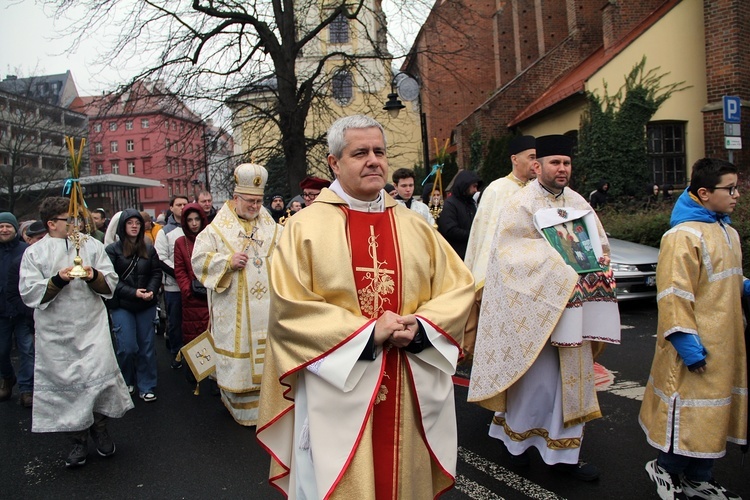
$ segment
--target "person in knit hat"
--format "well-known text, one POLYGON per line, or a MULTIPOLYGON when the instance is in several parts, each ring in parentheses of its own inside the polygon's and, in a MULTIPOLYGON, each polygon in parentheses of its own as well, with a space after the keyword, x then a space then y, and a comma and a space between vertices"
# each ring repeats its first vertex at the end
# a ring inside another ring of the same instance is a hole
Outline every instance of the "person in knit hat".
MULTIPOLYGON (((30 318, 24 314, 23 308, 15 306, 8 298, 8 294, 2 293, 0 297, 0 401, 6 401, 10 399, 13 387, 17 381, 21 383, 20 389, 24 392, 31 394, 33 386, 33 324, 30 318), (21 354, 21 364, 19 372, 15 372, 11 362, 12 339, 15 335, 21 354), (31 354, 31 364, 26 363, 29 350, 31 354)), ((15 216, 9 212, 0 212, 0 289, 7 290, 10 271, 14 262, 23 254, 28 244, 19 238, 19 225, 15 216)))

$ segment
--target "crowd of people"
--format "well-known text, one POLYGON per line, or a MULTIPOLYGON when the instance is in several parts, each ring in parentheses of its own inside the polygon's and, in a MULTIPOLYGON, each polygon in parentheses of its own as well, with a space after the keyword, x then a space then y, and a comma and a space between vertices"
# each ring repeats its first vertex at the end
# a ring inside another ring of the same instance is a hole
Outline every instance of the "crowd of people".
MULTIPOLYGON (((237 424, 256 427, 257 439, 271 456, 270 483, 291 498, 435 498, 454 486, 457 455, 457 430, 452 377, 459 362, 473 360, 468 399, 494 412, 489 431, 516 467, 529 467, 529 450, 535 448, 545 464, 584 482, 598 479, 598 468, 580 458, 585 425, 602 416, 595 389, 594 362, 606 343, 620 344, 620 322, 607 235, 590 202, 568 187, 572 170, 572 140, 562 135, 514 137, 509 146, 512 172, 485 187, 474 171, 460 170, 445 194, 425 184, 421 201, 414 197, 416 174, 408 168, 389 171, 385 133, 379 122, 360 114, 337 120, 328 131, 328 164, 334 181, 309 176, 300 183, 300 194, 287 202, 277 193, 266 199, 267 169, 251 162, 235 168, 233 197, 216 211, 209 192, 171 198, 169 216, 161 221, 135 209, 122 210, 107 221, 105 211, 94 210, 87 235, 74 242, 67 198, 46 198, 39 208, 39 222, 19 224, 13 214, 0 212, 0 317, 0 400, 8 400, 18 383, 20 405, 32 408, 32 432, 66 432, 72 443, 64 463, 70 467, 86 464, 89 434, 102 457, 116 453, 106 422, 132 409, 135 392, 146 403, 157 401, 156 334, 165 319, 171 369, 183 370, 182 348, 208 334, 215 353, 214 388, 237 424), (77 253, 83 260, 83 274, 76 279, 71 266, 77 253), (15 370, 9 358, 14 337, 20 362, 15 370)), ((694 164, 690 184, 676 200, 670 230, 664 235, 657 271, 659 317, 655 355, 639 418, 648 443, 659 452, 645 467, 661 498, 740 498, 717 483, 712 473, 713 461, 725 454, 727 442, 747 444, 747 370, 741 298, 750 293, 750 281, 743 278, 739 237, 728 221, 739 197, 737 167, 723 160, 703 159, 694 164)), ((609 185, 605 181, 592 196, 595 205, 604 206, 609 185)))

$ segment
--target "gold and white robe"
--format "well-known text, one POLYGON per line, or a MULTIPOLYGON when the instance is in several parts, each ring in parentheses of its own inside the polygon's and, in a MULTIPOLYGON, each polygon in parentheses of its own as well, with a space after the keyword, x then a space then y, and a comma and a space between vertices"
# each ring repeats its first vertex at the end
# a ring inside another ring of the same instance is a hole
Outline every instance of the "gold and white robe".
POLYGON ((671 449, 675 454, 701 458, 719 458, 725 454, 727 441, 739 444, 747 443, 748 394, 746 352, 741 302, 743 279, 740 240, 735 228, 717 223, 687 222, 676 225, 662 237, 657 270, 658 329, 655 353, 638 420, 651 445, 663 451, 671 449), (667 337, 676 331, 698 335, 707 353, 706 372, 701 374, 690 372, 667 337))
POLYGON ((257 438, 272 456, 270 482, 291 498, 375 498, 376 476, 383 464, 374 462, 373 455, 380 441, 393 438, 373 434, 375 407, 382 398, 396 399, 400 409, 397 428, 399 439, 387 466, 397 465, 391 480, 394 486, 388 498, 433 498, 453 486, 457 453, 457 435, 452 377, 460 353, 459 344, 473 294, 473 281, 467 268, 445 240, 417 214, 401 206, 382 192, 380 213, 364 215, 389 218, 395 231, 391 234, 373 234, 371 241, 349 241, 348 212, 350 205, 343 198, 336 181, 312 205, 290 218, 275 254, 272 269, 272 305, 257 438), (384 275, 395 276, 398 314, 416 314, 432 345, 419 353, 401 352, 398 378, 404 381, 399 391, 384 393, 384 355, 382 349, 372 361, 359 360, 376 322, 361 311, 362 295, 352 267, 352 249, 355 244, 366 250, 369 243, 374 267, 384 266, 384 275), (396 249, 396 262, 383 262, 377 247, 391 237, 396 249))
POLYGON ((217 356, 216 365, 216 379, 221 390, 222 400, 236 421, 245 426, 255 425, 257 421, 259 392, 264 365, 270 298, 269 274, 271 257, 283 227, 278 225, 263 207, 255 220, 245 221, 236 216, 231 199, 223 205, 212 222, 197 236, 191 260, 196 277, 208 290, 211 335, 217 356), (244 252, 250 257, 245 269, 234 271, 230 267, 231 256, 237 252, 244 252))
POLYGON ((592 340, 619 343, 620 325, 611 271, 592 273, 579 276, 533 225, 534 215, 550 208, 560 208, 562 216, 573 210, 592 214, 604 256, 609 254, 608 241, 604 230, 589 205, 578 193, 566 188, 561 196, 552 195, 535 180, 508 199, 497 221, 484 288, 468 399, 496 412, 491 435, 503 439, 515 455, 532 446, 537 446, 546 463, 577 463, 584 422, 601 417, 595 390, 592 340), (556 347, 554 339, 562 333, 563 337, 580 339, 567 347, 556 347), (531 422, 531 407, 538 418, 531 422), (559 373, 553 380, 544 374, 559 373))

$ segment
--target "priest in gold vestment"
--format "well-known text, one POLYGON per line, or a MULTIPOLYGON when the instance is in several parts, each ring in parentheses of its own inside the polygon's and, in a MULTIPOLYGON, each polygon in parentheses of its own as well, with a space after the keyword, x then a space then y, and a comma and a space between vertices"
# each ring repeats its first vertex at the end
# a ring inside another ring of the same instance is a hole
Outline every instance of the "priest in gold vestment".
POLYGON ((290 498, 395 499, 435 498, 453 486, 457 453, 457 433, 452 377, 459 356, 462 332, 473 297, 473 281, 468 270, 447 242, 419 215, 400 205, 383 191, 388 172, 384 131, 377 121, 361 115, 338 119, 328 132, 329 164, 338 179, 311 204, 288 222, 273 258, 271 313, 257 437, 271 455, 270 483, 290 498))
POLYGON ((525 186, 530 180, 535 178, 534 162, 536 158, 535 140, 534 136, 515 136, 508 145, 512 169, 511 173, 490 183, 482 192, 477 211, 472 224, 464 261, 473 274, 475 282, 476 298, 465 331, 463 347, 468 354, 473 354, 479 310, 485 281, 486 271, 494 234, 498 219, 503 212, 507 199, 525 186))
POLYGON ((736 230, 729 225, 729 217, 739 197, 737 167, 723 160, 704 158, 693 165, 690 185, 679 197, 672 212, 670 228, 662 237, 657 268, 657 292, 658 320, 656 349, 638 420, 650 444, 659 450, 658 459, 647 463, 646 469, 661 496, 680 489, 690 498, 738 498, 714 481, 712 470, 714 459, 725 456, 727 442, 746 444, 748 401, 747 369, 741 296, 750 292, 750 282, 743 279, 740 239, 736 230))
POLYGON ((605 232, 590 205, 577 193, 567 187, 571 172, 571 142, 563 136, 545 136, 536 139, 537 179, 508 199, 499 218, 487 267, 468 399, 496 412, 489 435, 502 441, 516 465, 528 465, 527 449, 536 447, 543 461, 580 480, 595 480, 599 474, 597 468, 579 460, 584 422, 601 417, 594 384, 593 349, 599 342, 620 343, 620 324, 612 274, 609 268, 609 246, 605 232), (579 229, 567 234, 579 246, 576 255, 587 256, 585 269, 576 271, 581 263, 568 261, 543 235, 544 229, 555 228, 567 233, 568 224, 579 229))
POLYGON ((221 399, 237 423, 247 426, 255 425, 257 421, 259 393, 264 363, 270 298, 269 270, 271 257, 282 230, 263 206, 263 195, 268 173, 263 166, 252 164, 242 164, 235 169, 235 188, 232 200, 226 202, 209 225, 197 236, 191 260, 196 278, 207 288, 210 319, 210 329, 216 354, 216 380, 221 392, 221 399))

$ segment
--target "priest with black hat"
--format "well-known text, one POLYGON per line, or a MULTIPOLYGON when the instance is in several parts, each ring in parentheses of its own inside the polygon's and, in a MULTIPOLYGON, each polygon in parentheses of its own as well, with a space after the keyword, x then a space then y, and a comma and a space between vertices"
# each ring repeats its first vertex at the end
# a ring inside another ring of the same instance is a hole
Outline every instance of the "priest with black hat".
POLYGON ((489 435, 504 442, 510 463, 519 466, 528 466, 528 448, 535 447, 545 463, 579 480, 590 481, 599 478, 598 468, 579 459, 584 423, 602 416, 598 403, 594 380, 594 355, 601 351, 602 342, 619 344, 620 324, 606 233, 592 208, 582 196, 567 187, 571 176, 572 140, 562 134, 536 138, 536 179, 506 201, 498 218, 487 266, 468 399, 496 412, 490 427, 489 435))
POLYGON ((511 173, 490 183, 483 192, 471 228, 464 261, 472 272, 475 282, 476 300, 469 318, 464 336, 463 347, 469 356, 473 353, 476 331, 478 312, 481 302, 492 239, 499 215, 503 210, 503 206, 508 198, 517 192, 536 177, 534 166, 536 155, 535 137, 527 135, 513 137, 508 146, 512 168, 511 173))

